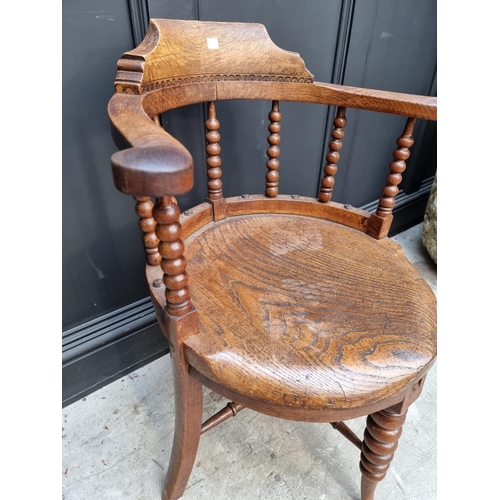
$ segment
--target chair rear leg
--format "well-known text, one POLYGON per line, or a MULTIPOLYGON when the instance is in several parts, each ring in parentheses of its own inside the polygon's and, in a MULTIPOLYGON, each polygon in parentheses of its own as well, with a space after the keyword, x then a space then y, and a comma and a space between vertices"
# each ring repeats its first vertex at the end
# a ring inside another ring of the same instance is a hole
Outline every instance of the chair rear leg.
POLYGON ((175 433, 169 466, 162 494, 162 500, 176 500, 183 495, 192 470, 196 455, 200 438, 202 418, 202 385, 188 374, 187 364, 179 361, 175 352, 171 352, 173 373, 175 386, 175 433))
POLYGON ((360 467, 362 473, 361 488, 361 500, 373 500, 377 483, 384 479, 388 470, 398 444, 398 440, 402 433, 402 427, 406 418, 406 411, 400 413, 385 410, 371 414, 367 418, 367 423, 364 435, 361 454, 360 467))

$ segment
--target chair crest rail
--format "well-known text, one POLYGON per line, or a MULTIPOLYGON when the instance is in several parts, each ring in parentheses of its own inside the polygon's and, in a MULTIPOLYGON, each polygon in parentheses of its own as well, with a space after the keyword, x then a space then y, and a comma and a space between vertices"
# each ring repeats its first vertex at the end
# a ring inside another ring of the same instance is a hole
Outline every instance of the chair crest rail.
POLYGON ((161 88, 183 84, 217 81, 286 81, 304 83, 311 83, 314 77, 305 67, 304 62, 297 53, 281 49, 273 43, 263 25, 254 23, 206 22, 202 24, 196 21, 181 20, 151 19, 145 40, 135 49, 125 53, 118 63, 118 72, 115 84, 116 92, 140 94, 161 88), (164 70, 165 66, 170 69, 167 75, 164 70))
MULTIPOLYGON (((115 186, 124 193, 142 197, 158 197, 186 194, 194 185, 193 159, 187 148, 156 124, 158 115, 175 108, 198 103, 209 103, 207 126, 207 162, 209 185, 207 200, 214 206, 214 220, 225 218, 226 201, 222 193, 219 123, 215 116, 215 101, 238 99, 269 100, 271 104, 265 196, 272 197, 278 195, 279 133, 281 116, 278 101, 311 103, 336 106, 340 114, 335 118, 330 147, 318 195, 321 202, 330 201, 348 107, 404 116, 412 123, 417 119, 437 120, 437 98, 315 82, 299 54, 278 48, 271 40, 264 26, 258 24, 205 22, 153 19, 143 42, 135 49, 124 54, 119 62, 114 95, 107 106, 113 137, 120 150, 111 157, 115 186)), ((386 235, 392 219, 392 206, 404 166, 404 157, 409 157, 408 146, 399 146, 377 211, 369 225, 368 234, 379 238, 386 235)), ((405 140, 401 136, 399 141, 412 142, 410 130, 405 140)))

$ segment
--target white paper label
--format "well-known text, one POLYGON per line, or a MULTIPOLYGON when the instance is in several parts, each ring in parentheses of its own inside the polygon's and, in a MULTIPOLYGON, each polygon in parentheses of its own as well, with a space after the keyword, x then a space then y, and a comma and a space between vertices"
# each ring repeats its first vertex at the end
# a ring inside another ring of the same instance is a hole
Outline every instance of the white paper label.
POLYGON ((207 45, 208 49, 219 49, 218 38, 207 38, 207 45))

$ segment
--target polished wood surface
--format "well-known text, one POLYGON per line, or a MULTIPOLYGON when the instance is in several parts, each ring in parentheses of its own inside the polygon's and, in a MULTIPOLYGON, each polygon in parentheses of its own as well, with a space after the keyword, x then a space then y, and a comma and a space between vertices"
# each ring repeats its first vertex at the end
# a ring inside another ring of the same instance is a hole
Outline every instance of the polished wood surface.
POLYGON ((184 244, 181 238, 181 226, 179 222, 180 210, 177 204, 173 202, 171 195, 157 199, 153 211, 153 215, 157 223, 156 232, 159 240, 158 249, 161 256, 160 268, 163 272, 163 283, 165 287, 165 309, 172 316, 182 316, 190 312, 192 306, 186 270, 186 259, 184 255, 184 244))
POLYGON ((158 321, 170 345, 175 384, 176 432, 162 499, 180 499, 190 477, 201 433, 219 424, 245 407, 280 418, 329 423, 361 449, 361 500, 373 500, 377 483, 384 478, 394 454, 408 408, 419 397, 427 373, 436 358, 436 298, 423 278, 405 257, 399 245, 387 238, 399 185, 413 144, 412 130, 417 119, 437 120, 436 98, 316 82, 298 54, 276 47, 262 25, 153 19, 143 43, 120 58, 114 94, 108 106, 112 134, 119 151, 110 158, 116 188, 134 197, 147 255, 146 275, 158 321), (398 138, 376 213, 331 201, 349 108, 407 116, 406 126, 398 138), (223 197, 221 135, 216 109, 217 101, 229 99, 269 100, 267 171, 261 193, 223 197), (281 120, 280 101, 313 103, 337 107, 317 199, 279 191, 281 120), (181 212, 173 196, 188 192, 193 186, 193 157, 183 145, 159 126, 159 115, 174 108, 205 102, 207 196, 204 203, 181 212), (229 399, 229 405, 202 424, 202 384, 229 399), (367 415, 367 429, 362 443, 342 421, 367 415))
POLYGON ((269 146, 267 150, 268 161, 265 163, 268 170, 266 177, 266 182, 265 195, 272 198, 277 196, 279 191, 279 174, 278 170, 280 163, 279 159, 280 151, 279 144, 281 140, 279 133, 281 130, 280 122, 282 118, 282 114, 279 110, 279 101, 272 101, 272 108, 268 116, 270 123, 268 127, 269 135, 267 139, 269 146))
POLYGON ((361 491, 363 500, 373 500, 376 484, 384 479, 398 445, 398 440, 402 433, 402 427, 406 418, 406 411, 399 413, 391 411, 380 411, 372 414, 368 416, 361 451, 360 469, 362 473, 361 491))
POLYGON ((293 194, 291 195, 278 195, 274 198, 270 198, 260 195, 244 195, 240 197, 232 197, 227 199, 227 212, 228 216, 269 213, 303 215, 338 222, 344 225, 366 232, 372 215, 370 212, 347 205, 334 202, 322 203, 313 198, 293 194))
POLYGON ((337 86, 330 84, 306 84, 271 82, 211 82, 164 88, 141 95, 115 94, 109 103, 108 110, 115 144, 124 149, 112 155, 113 174, 116 187, 127 194, 147 196, 157 196, 182 194, 190 190, 193 184, 193 169, 192 158, 187 149, 169 134, 155 124, 152 118, 158 114, 183 105, 226 99, 263 99, 333 105, 395 114, 432 120, 436 119, 436 98, 337 86))
POLYGON ((329 150, 326 156, 327 163, 324 167, 324 175, 321 182, 320 192, 318 196, 319 201, 323 202, 327 202, 331 200, 334 183, 335 183, 334 176, 337 172, 337 164, 340 159, 340 154, 339 152, 342 147, 342 140, 344 136, 344 127, 346 126, 347 122, 345 115, 346 108, 342 106, 338 108, 336 116, 334 120, 334 127, 331 133, 331 139, 329 143, 329 150))
POLYGON ((155 232, 156 226, 156 222, 152 215, 154 204, 149 197, 134 196, 136 203, 136 213, 139 217, 139 226, 143 233, 143 241, 146 251, 148 264, 153 265, 158 265, 161 261, 161 256, 158 251, 159 240, 155 232))
POLYGON ((406 386, 434 358, 436 349, 435 326, 431 312, 436 300, 428 285, 408 261, 397 244, 389 240, 374 243, 372 239, 356 231, 330 222, 298 216, 256 215, 228 219, 199 231, 187 239, 185 254, 189 264, 191 294, 199 312, 201 333, 186 340, 186 353, 189 364, 216 383, 261 402, 280 406, 322 410, 354 408, 375 403, 406 386))
POLYGON ((379 202, 376 213, 372 215, 367 233, 377 238, 381 238, 387 236, 393 219, 392 211, 395 204, 395 198, 399 191, 398 186, 402 180, 402 173, 406 168, 406 161, 410 155, 410 148, 414 142, 412 135, 416 119, 410 116, 407 121, 402 135, 398 138, 397 142, 398 148, 393 152, 394 160, 389 166, 390 173, 386 177, 387 185, 382 189, 383 194, 379 202))
POLYGON ((183 494, 193 466, 201 433, 203 400, 202 395, 202 387, 199 381, 189 375, 189 367, 185 359, 184 342, 197 328, 198 320, 196 310, 192 309, 182 317, 172 317, 165 323, 159 314, 160 325, 165 336, 169 339, 174 383, 175 411, 175 432, 167 474, 162 493, 162 499, 177 499, 183 494))
POLYGON ((220 154, 222 149, 219 144, 220 138, 219 130, 220 124, 216 117, 216 106, 214 101, 210 101, 207 106, 207 118, 205 125, 207 132, 205 136, 207 143, 206 149, 207 157, 208 194, 207 198, 210 200, 218 200, 223 197, 222 188, 222 183, 221 179, 222 175, 220 154))
POLYGON ((234 99, 274 99, 282 101, 303 102, 341 106, 349 108, 362 109, 405 116, 414 116, 418 118, 433 120, 437 120, 437 106, 435 97, 421 96, 370 89, 317 82, 307 85, 292 83, 266 82, 258 82, 254 85, 249 82, 217 82, 217 92, 219 100, 234 99))
POLYGON ((263 24, 211 22, 183 21, 163 19, 151 19, 145 39, 137 48, 124 54, 118 65, 118 72, 115 86, 116 92, 141 93, 154 89, 171 86, 198 82, 226 80, 235 81, 244 80, 257 81, 261 80, 303 82, 312 82, 313 77, 298 54, 278 48, 270 38, 263 24), (163 70, 168 67, 168 74, 163 70))
POLYGON ((243 405, 232 402, 230 402, 221 410, 212 416, 202 424, 201 429, 201 434, 205 433, 228 419, 237 415, 241 410, 245 408, 243 405))

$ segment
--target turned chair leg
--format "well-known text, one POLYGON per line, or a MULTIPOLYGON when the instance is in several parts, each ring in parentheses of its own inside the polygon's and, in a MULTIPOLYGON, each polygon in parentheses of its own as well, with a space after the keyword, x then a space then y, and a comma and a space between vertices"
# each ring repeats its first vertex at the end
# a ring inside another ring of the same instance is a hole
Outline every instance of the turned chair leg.
POLYGON ((202 387, 200 383, 189 375, 185 363, 178 363, 175 355, 172 351, 172 364, 175 387, 175 431, 168 471, 162 493, 162 500, 176 500, 183 495, 194 464, 200 438, 202 418, 202 387))
POLYGON ((367 418, 367 423, 361 450, 360 468, 362 473, 361 486, 361 500, 373 500, 376 486, 386 475, 398 444, 398 440, 402 433, 402 427, 406 418, 406 410, 401 414, 386 410, 371 414, 367 418))

